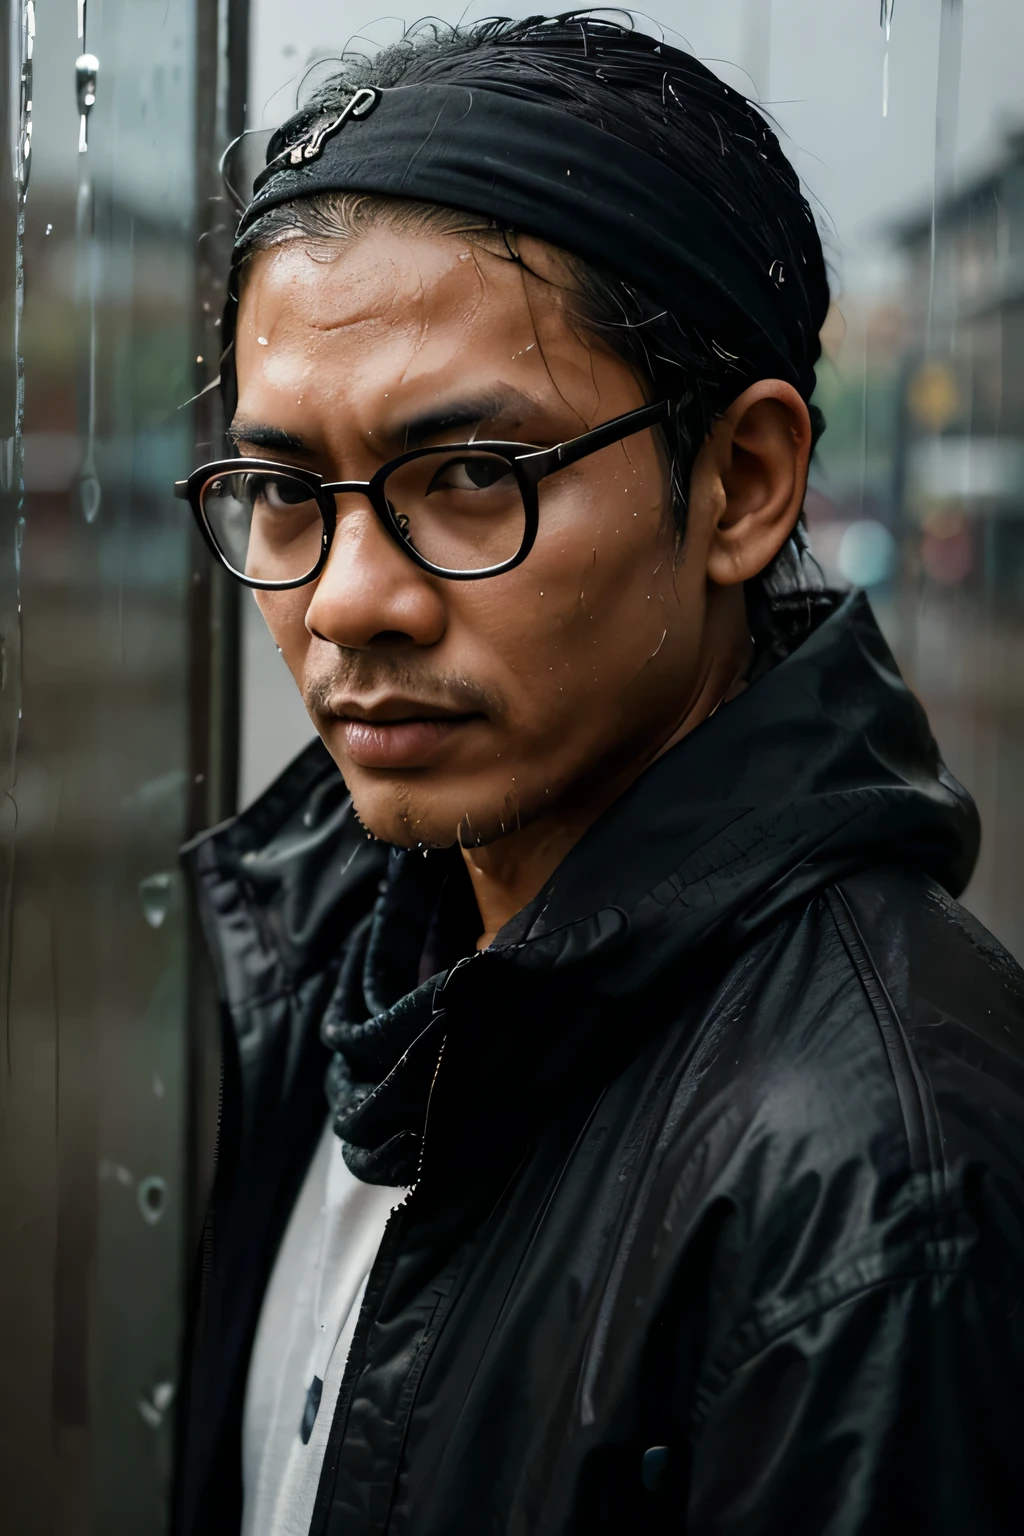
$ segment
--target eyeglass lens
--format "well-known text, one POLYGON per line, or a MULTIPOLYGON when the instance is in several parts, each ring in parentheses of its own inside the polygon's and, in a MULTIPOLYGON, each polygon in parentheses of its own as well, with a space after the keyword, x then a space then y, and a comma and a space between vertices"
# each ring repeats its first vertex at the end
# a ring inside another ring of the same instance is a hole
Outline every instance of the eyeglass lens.
POLYGON ((202 494, 202 510, 208 529, 230 568, 256 581, 287 581, 301 578, 315 568, 322 549, 324 527, 318 503, 306 482, 281 472, 245 470, 219 474, 205 484, 202 494))
MULTIPOLYGON (((515 558, 525 538, 526 516, 519 484, 513 468, 505 458, 485 452, 441 449, 398 466, 384 481, 384 496, 401 534, 424 560, 446 571, 483 570, 515 558)), ((301 579, 315 568, 322 549, 323 527, 318 504, 306 483, 281 471, 243 470, 216 475, 202 489, 203 514, 215 542, 232 569, 254 581, 278 582, 301 579)))

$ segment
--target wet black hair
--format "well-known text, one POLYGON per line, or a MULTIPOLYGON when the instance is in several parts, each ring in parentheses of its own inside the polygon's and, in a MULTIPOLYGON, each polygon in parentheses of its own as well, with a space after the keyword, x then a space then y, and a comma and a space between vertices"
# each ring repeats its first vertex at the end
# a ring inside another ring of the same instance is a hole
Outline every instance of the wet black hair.
MULTIPOLYGON (((434 20, 418 22, 397 42, 368 57, 347 52, 273 138, 275 154, 301 139, 313 123, 339 111, 360 87, 459 84, 525 86, 542 74, 545 100, 667 160, 757 242, 767 270, 778 261, 788 270, 820 273, 816 307, 823 321, 828 301, 820 236, 798 178, 761 110, 690 55, 636 29, 619 13, 570 12, 515 20, 500 17, 453 27, 434 20)), ((693 461, 717 415, 760 375, 728 335, 703 336, 692 323, 658 305, 628 282, 568 253, 580 292, 578 313, 581 323, 635 368, 653 394, 680 402, 665 431, 672 470, 673 510, 680 539, 685 532, 688 488, 693 461)), ((801 521, 769 569, 746 586, 750 627, 761 648, 777 657, 788 653, 813 625, 819 606, 830 606, 801 521)), ((264 213, 248 226, 235 248, 235 271, 241 277, 252 253, 296 235, 329 238, 333 215, 353 206, 353 195, 296 199, 264 213)), ((820 351, 816 336, 808 338, 807 372, 811 371, 820 351)), ((825 427, 820 411, 810 406, 815 442, 825 427)), ((392 200, 366 198, 372 209, 392 200)))

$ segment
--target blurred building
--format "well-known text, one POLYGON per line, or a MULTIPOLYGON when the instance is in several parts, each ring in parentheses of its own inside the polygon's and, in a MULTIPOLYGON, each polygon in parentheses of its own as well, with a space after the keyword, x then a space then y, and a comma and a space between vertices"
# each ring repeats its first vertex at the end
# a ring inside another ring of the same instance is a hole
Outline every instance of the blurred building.
POLYGON ((1024 129, 1010 135, 998 164, 931 210, 903 222, 894 232, 908 259, 906 316, 909 332, 894 469, 896 501, 911 534, 907 553, 919 563, 923 576, 941 586, 968 585, 990 605, 1015 607, 1024 594, 1024 140, 1024 129))
POLYGON ((904 672, 925 702, 945 760, 976 797, 983 820, 982 855, 965 900, 1017 955, 1024 954, 1024 878, 1019 851, 1024 844, 1024 716, 1019 682, 1024 672, 1024 130, 1007 136, 991 169, 891 229, 906 258, 901 355, 895 377, 891 482, 885 516, 897 550, 890 579, 877 597, 904 672))

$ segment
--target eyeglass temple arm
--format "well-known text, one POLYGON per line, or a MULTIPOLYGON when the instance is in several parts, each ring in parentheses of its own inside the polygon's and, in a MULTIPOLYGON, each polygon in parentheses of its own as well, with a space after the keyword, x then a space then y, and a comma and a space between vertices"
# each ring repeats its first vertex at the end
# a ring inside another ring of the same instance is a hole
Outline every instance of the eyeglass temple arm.
POLYGON ((554 448, 527 455, 519 460, 534 483, 557 469, 573 464, 579 460, 635 433, 667 420, 671 412, 672 401, 664 400, 627 413, 554 448))

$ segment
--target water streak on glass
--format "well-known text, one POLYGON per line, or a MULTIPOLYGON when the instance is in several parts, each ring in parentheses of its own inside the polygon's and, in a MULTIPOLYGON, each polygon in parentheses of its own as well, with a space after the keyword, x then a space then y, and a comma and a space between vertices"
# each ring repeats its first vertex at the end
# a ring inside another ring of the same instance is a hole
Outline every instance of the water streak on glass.
POLYGON ((954 282, 951 263, 941 260, 937 235, 938 210, 941 204, 955 190, 963 23, 962 0, 941 0, 935 117, 935 148, 932 196, 927 345, 948 344, 952 339, 954 282), (937 300, 946 324, 946 334, 937 338, 934 334, 937 300))
MULTIPOLYGON (((78 482, 79 503, 85 522, 92 523, 100 510, 101 489, 95 461, 97 337, 97 292, 99 283, 101 254, 96 240, 95 199, 91 161, 88 157, 88 120, 96 101, 98 61, 94 55, 83 52, 76 61, 76 99, 79 115, 78 153, 79 157, 79 179, 76 209, 76 235, 78 247, 79 378, 78 393, 79 429, 84 440, 78 482)), ((84 47, 87 37, 87 12, 85 0, 79 0, 79 39, 84 47)))
POLYGON ((19 727, 22 716, 21 683, 22 651, 21 557, 25 522, 23 509, 24 409, 24 368, 22 352, 22 329, 24 298, 24 239, 25 205, 31 170, 33 121, 33 60, 35 44, 35 9, 33 0, 25 0, 12 18, 4 41, 15 54, 7 63, 7 77, 18 80, 18 116, 13 128, 12 176, 3 186, 2 204, 3 316, 4 375, 0 401, 3 419, 0 425, 0 692, 0 956, 4 965, 0 977, 0 1005, 3 1021, 3 1055, 7 1080, 0 1102, 6 1097, 11 1072, 9 990, 1 984, 8 973, 18 809, 16 800, 19 727))
POLYGON ((889 88, 890 54, 889 44, 891 39, 892 20, 895 0, 881 0, 880 9, 880 23, 885 35, 885 48, 883 60, 882 81, 882 116, 887 118, 889 107, 889 88))

